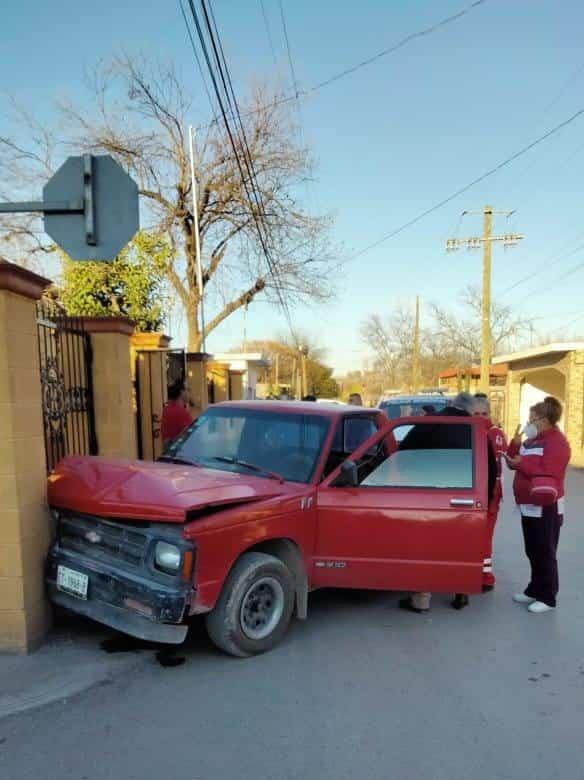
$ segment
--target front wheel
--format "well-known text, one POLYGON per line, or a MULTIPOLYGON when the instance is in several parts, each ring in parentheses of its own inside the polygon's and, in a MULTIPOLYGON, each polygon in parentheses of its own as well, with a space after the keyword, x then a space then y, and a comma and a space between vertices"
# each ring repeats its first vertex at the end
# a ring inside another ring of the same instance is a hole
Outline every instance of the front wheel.
POLYGON ((213 642, 226 653, 240 657, 246 657, 270 650, 279 642, 287 630, 294 607, 294 585, 292 576, 281 559, 262 553, 245 553, 237 562, 226 581, 215 608, 207 617, 207 630, 213 642))

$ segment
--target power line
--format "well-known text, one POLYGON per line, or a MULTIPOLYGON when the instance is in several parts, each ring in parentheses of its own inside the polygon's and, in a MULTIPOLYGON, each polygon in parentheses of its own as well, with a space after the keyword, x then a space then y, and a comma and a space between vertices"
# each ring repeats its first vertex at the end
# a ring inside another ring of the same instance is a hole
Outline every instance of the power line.
POLYGON ((264 0, 259 0, 265 28, 274 63, 277 68, 277 58, 273 40, 270 27, 268 18, 265 7, 264 0))
POLYGON ((207 83, 199 56, 196 47, 193 35, 189 25, 183 3, 183 0, 179 0, 179 5, 193 53, 203 82, 204 88, 208 98, 214 118, 214 122, 217 123, 217 113, 207 83))
POLYGON ((229 109, 239 122, 240 132, 236 132, 241 149, 239 149, 234 136, 223 100, 205 37, 193 0, 188 0, 196 29, 229 140, 232 147, 236 162, 250 206, 250 211, 255 224, 262 249, 274 281, 274 286, 283 310, 286 315, 293 337, 294 331, 289 310, 279 287, 278 271, 271 257, 259 218, 258 213, 266 219, 261 197, 256 188, 256 176, 240 113, 212 8, 210 17, 205 0, 201 0, 201 5, 217 71, 229 109), (244 164, 250 177, 248 181, 243 169, 244 164), (243 157, 243 165, 240 156, 240 152, 243 157))
POLYGON ((287 56, 295 97, 298 98, 298 82, 296 76, 291 53, 291 50, 286 21, 284 11, 283 0, 279 0, 279 4, 281 20, 285 41, 287 53, 287 56))
POLYGON ((270 108, 275 108, 303 97, 307 97, 336 82, 347 76, 352 74, 397 51, 415 40, 429 35, 463 17, 479 6, 485 4, 489 0, 476 0, 469 5, 434 24, 410 34, 406 36, 393 45, 358 63, 334 74, 324 80, 302 90, 296 85, 294 94, 284 96, 258 108, 245 113, 244 118, 260 112, 270 108))
MULTIPOLYGON (((570 250, 563 250, 558 254, 553 254, 546 259, 532 271, 503 290, 499 297, 503 297, 516 288, 534 277, 542 271, 556 264, 562 260, 572 256, 583 249, 584 249, 584 243, 570 250)), ((577 240, 584 236, 584 233, 579 233, 576 239, 577 240)))
POLYGON ((584 107, 574 114, 510 156, 494 167, 470 182, 452 194, 448 196, 376 241, 353 254, 348 260, 353 260, 391 239, 466 192, 502 169, 577 119, 584 114, 584 107))
POLYGON ((397 51, 405 46, 415 40, 429 35, 435 32, 441 28, 454 22, 465 16, 477 7, 484 4, 488 0, 476 0, 474 2, 457 12, 427 27, 408 35, 393 45, 362 61, 333 75, 325 80, 316 84, 305 92, 299 94, 310 94, 327 86, 375 62, 384 57, 397 51))

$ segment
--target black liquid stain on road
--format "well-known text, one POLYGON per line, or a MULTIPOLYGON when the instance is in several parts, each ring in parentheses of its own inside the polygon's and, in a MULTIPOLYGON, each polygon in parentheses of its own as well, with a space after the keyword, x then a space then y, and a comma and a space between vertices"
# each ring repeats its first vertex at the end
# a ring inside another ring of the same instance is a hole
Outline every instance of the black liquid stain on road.
POLYGON ((129 653, 137 653, 143 651, 154 651, 154 656, 159 665, 165 668, 174 668, 182 665, 186 662, 186 658, 177 654, 176 650, 168 648, 160 648, 160 645, 131 637, 120 636, 103 640, 100 644, 101 648, 108 654, 129 653))

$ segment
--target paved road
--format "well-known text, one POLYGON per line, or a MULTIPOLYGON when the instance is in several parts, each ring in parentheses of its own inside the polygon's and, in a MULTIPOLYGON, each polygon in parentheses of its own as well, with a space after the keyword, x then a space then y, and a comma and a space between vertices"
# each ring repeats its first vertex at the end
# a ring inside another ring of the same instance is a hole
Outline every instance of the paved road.
POLYGON ((584 473, 573 473, 569 481, 570 514, 561 541, 562 604, 554 614, 532 616, 510 601, 510 594, 522 584, 526 573, 518 525, 507 500, 498 532, 496 548, 497 591, 475 599, 461 614, 449 609, 445 597, 436 597, 431 616, 421 617, 396 610, 397 595, 342 592, 314 594, 308 622, 295 624, 287 640, 271 654, 241 662, 217 654, 203 636, 194 636, 188 644, 184 666, 163 669, 148 651, 125 675, 70 700, 0 721, 0 777, 12 780, 204 780, 230 778, 241 780, 334 779, 461 780, 517 778, 540 780, 584 778, 584 523, 584 473))

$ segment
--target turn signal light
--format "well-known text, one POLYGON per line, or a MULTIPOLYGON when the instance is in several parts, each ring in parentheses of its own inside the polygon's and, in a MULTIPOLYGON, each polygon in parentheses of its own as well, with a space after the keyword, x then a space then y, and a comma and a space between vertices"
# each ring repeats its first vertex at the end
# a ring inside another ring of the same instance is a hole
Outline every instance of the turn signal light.
POLYGON ((188 581, 190 580, 193 570, 194 554, 192 550, 186 550, 183 554, 182 576, 183 580, 188 581))

